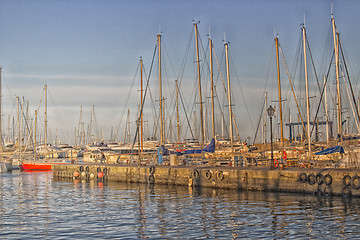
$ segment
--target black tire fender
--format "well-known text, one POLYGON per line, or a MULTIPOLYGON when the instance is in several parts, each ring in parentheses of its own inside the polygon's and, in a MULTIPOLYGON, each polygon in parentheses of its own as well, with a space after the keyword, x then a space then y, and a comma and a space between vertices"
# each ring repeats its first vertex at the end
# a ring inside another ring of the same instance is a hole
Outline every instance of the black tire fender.
POLYGON ((324 181, 325 185, 329 186, 330 185, 332 184, 332 176, 330 174, 326 174, 325 176, 324 174, 324 181))
POLYGON ((308 184, 313 185, 316 183, 316 179, 314 173, 313 175, 312 173, 308 175, 307 180, 308 184))
POLYGON ((306 183, 307 182, 307 178, 308 178, 306 173, 301 173, 299 176, 299 181, 302 183, 306 183))
POLYGON ((351 186, 355 189, 360 189, 360 177, 357 175, 356 175, 352 177, 351 180, 351 186))

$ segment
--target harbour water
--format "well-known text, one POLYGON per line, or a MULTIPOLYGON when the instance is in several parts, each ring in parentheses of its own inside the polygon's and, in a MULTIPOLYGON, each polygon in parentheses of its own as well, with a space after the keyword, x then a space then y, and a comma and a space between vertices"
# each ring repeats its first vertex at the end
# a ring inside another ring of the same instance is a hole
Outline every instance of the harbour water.
POLYGON ((57 180, 52 177, 52 172, 25 172, 0 173, 0 235, 2 239, 146 239, 202 239, 206 238, 227 239, 360 239, 360 198, 329 197, 283 193, 243 192, 231 190, 202 188, 198 189, 189 187, 164 185, 152 185, 128 183, 105 183, 93 181, 57 180))

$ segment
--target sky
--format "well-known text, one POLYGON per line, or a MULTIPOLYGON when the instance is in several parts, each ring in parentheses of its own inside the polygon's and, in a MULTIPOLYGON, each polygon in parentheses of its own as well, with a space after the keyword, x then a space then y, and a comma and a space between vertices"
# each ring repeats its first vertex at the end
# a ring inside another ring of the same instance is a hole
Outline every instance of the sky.
MULTIPOLYGON (((45 83, 48 88, 48 123, 53 141, 56 134, 63 142, 74 143, 75 129, 79 127, 80 107, 83 108, 82 122, 86 126, 90 124, 91 109, 94 104, 97 133, 102 131, 105 139, 110 139, 111 129, 118 129, 118 139, 122 141, 127 110, 131 110, 131 132, 134 132, 136 115, 139 103, 139 80, 138 66, 141 56, 148 75, 158 34, 162 36, 164 96, 167 106, 166 113, 174 115, 174 80, 179 78, 189 114, 198 108, 198 104, 193 105, 197 82, 193 36, 193 22, 197 21, 203 51, 201 55, 204 93, 208 96, 210 85, 206 65, 208 36, 211 36, 223 76, 226 77, 223 54, 225 40, 229 43, 231 90, 234 100, 233 106, 241 139, 254 138, 265 87, 270 99, 276 100, 275 76, 269 74, 269 66, 276 66, 272 63, 275 33, 279 37, 282 49, 290 67, 295 59, 304 20, 315 63, 320 67, 323 63, 324 50, 330 29, 331 5, 350 66, 350 71, 355 81, 359 79, 360 50, 358 40, 360 36, 360 26, 358 17, 359 1, 296 0, 256 0, 252 1, 234 0, 131 0, 0 0, 0 64, 2 68, 2 126, 4 134, 8 135, 9 119, 16 118, 16 95, 29 103, 29 114, 31 119, 39 106, 45 83)), ((156 60, 149 83, 154 104, 158 105, 156 60)), ((224 94, 219 92, 222 87, 219 72, 215 73, 220 104, 224 107, 224 94)), ((150 125, 153 111, 149 100, 145 111, 150 125)), ((44 102, 39 107, 39 121, 44 119, 44 102)), ((185 119, 182 113, 183 134, 187 133, 185 119)), ((220 120, 217 120, 217 134, 221 133, 220 120)))

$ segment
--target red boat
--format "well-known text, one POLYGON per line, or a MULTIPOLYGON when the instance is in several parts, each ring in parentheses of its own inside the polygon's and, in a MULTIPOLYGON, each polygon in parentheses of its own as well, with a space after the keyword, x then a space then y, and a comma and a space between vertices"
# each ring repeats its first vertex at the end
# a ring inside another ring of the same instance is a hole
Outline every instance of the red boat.
POLYGON ((51 171, 51 166, 54 164, 60 164, 58 163, 48 163, 32 162, 24 163, 24 162, 20 164, 20 168, 21 170, 30 171, 51 171))

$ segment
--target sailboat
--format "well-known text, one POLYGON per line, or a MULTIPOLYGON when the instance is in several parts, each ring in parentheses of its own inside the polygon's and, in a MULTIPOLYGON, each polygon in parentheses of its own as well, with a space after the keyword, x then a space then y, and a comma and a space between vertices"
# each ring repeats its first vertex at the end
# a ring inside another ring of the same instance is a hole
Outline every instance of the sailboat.
MULTIPOLYGON (((32 171, 51 171, 51 169, 52 165, 57 164, 63 164, 66 162, 56 162, 52 161, 52 162, 48 161, 49 154, 52 153, 50 148, 51 146, 47 141, 47 86, 46 84, 44 88, 45 96, 45 113, 44 111, 45 119, 45 142, 42 149, 43 149, 44 153, 44 159, 40 160, 37 154, 36 147, 36 139, 35 137, 33 152, 33 160, 23 159, 25 160, 21 161, 19 165, 21 170, 32 171)), ((34 132, 35 130, 34 136, 36 136, 36 123, 37 111, 35 111, 34 132)), ((21 152, 21 147, 19 144, 19 149, 21 152)))

